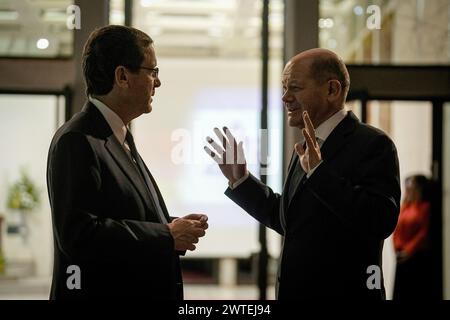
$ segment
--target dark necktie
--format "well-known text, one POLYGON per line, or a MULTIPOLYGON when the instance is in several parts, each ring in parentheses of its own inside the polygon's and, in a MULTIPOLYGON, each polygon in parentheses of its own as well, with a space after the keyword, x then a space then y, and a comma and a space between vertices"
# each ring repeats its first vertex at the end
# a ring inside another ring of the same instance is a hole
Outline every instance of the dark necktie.
POLYGON ((138 168, 139 172, 143 178, 151 194, 154 205, 160 220, 164 224, 168 223, 167 219, 164 214, 161 206, 159 202, 158 193, 157 195, 156 189, 150 177, 140 156, 137 151, 132 134, 127 130, 126 138, 126 142, 127 142, 130 149, 130 153, 138 168))
POLYGON ((301 182, 302 183, 306 178, 306 174, 302 168, 300 162, 299 156, 296 153, 295 156, 297 159, 296 158, 293 164, 294 168, 293 167, 293 171, 288 188, 288 204, 291 202, 301 182))
MULTIPOLYGON (((288 204, 290 203, 296 192, 296 191, 300 185, 304 183, 307 179, 307 175, 301 166, 300 161, 300 159, 298 155, 294 155, 298 158, 294 161, 294 166, 293 171, 290 182, 288 188, 288 204)), ((316 140, 320 147, 321 145, 323 140, 319 139, 321 138, 316 137, 316 140)), ((303 145, 303 150, 307 149, 306 148, 306 142, 304 142, 303 145)))

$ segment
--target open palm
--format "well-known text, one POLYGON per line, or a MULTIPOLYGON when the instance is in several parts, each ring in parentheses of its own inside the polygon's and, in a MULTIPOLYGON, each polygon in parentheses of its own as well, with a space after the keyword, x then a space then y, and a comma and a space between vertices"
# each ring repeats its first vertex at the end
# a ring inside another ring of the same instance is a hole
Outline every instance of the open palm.
POLYGON ((205 146, 204 149, 218 165, 223 174, 232 184, 244 176, 247 170, 247 166, 243 150, 243 142, 238 143, 227 127, 222 128, 224 133, 217 128, 214 128, 214 131, 219 140, 222 142, 221 145, 215 142, 212 138, 208 137, 206 139, 210 147, 205 146))

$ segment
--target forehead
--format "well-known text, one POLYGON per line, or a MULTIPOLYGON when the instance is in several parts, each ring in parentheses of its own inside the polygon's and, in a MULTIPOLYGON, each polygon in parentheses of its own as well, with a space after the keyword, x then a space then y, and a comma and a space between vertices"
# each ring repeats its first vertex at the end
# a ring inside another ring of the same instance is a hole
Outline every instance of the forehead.
POLYGON ((144 54, 144 61, 149 64, 152 65, 156 65, 157 63, 157 61, 155 51, 153 45, 152 45, 145 49, 144 54))
POLYGON ((290 82, 295 81, 303 81, 308 80, 309 77, 310 79, 309 72, 309 62, 307 61, 289 61, 286 65, 283 71, 282 78, 283 82, 290 81, 290 82))

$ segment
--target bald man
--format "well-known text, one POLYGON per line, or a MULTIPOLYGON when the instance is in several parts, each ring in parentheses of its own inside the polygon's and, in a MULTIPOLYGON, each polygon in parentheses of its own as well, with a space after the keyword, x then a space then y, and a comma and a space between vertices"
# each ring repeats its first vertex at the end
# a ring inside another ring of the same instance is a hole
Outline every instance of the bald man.
POLYGON ((229 181, 229 187, 225 193, 232 200, 265 226, 273 229, 283 236, 283 247, 277 279, 277 299, 310 299, 323 298, 381 300, 386 298, 381 267, 383 242, 395 229, 399 212, 400 191, 398 159, 395 145, 385 133, 371 126, 361 123, 353 113, 345 109, 345 103, 350 84, 349 74, 344 63, 335 53, 324 49, 313 49, 298 54, 288 62, 283 71, 283 101, 287 114, 289 126, 299 128, 302 139, 295 144, 282 194, 277 194, 247 171, 242 143, 238 143, 226 127, 222 131, 215 128, 220 144, 207 136, 208 145, 205 149, 219 165, 222 172, 229 181))

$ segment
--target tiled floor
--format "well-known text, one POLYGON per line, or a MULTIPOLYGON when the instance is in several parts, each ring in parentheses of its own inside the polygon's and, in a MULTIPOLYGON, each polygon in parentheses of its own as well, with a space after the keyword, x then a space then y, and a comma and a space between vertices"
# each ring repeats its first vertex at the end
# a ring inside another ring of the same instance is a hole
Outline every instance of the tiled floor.
MULTIPOLYGON (((252 286, 246 285, 230 287, 220 287, 216 285, 194 285, 190 284, 185 286, 184 292, 186 300, 256 300, 258 297, 258 291, 256 286, 252 286)), ((48 294, 50 286, 50 279, 28 279, 24 280, 0 280, 0 300, 44 300, 48 299, 48 294)), ((274 288, 270 287, 267 292, 267 297, 270 301, 274 299, 274 288)))

